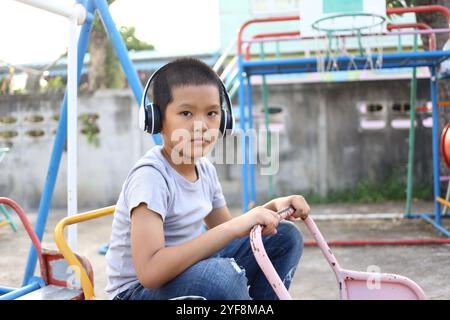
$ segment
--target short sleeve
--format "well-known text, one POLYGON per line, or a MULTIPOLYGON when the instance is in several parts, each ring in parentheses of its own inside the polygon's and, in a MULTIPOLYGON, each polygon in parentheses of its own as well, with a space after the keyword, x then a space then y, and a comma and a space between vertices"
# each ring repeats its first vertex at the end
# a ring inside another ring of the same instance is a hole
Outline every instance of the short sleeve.
POLYGON ((151 166, 143 166, 139 168, 129 176, 124 192, 125 204, 126 202, 129 212, 127 213, 131 215, 131 211, 141 203, 145 203, 149 209, 159 214, 164 222, 167 213, 169 201, 169 192, 167 184, 162 174, 155 168, 151 166))
POLYGON ((209 178, 211 182, 212 198, 212 205, 213 209, 220 208, 226 206, 226 202, 219 179, 217 173, 216 169, 212 163, 208 160, 206 161, 207 165, 209 178))

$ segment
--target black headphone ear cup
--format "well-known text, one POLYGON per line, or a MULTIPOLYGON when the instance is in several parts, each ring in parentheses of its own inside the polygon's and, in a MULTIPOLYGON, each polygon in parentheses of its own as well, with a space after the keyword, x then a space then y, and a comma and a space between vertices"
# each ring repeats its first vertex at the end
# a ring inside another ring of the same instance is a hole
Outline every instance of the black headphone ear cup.
POLYGON ((220 126, 219 128, 220 132, 222 135, 223 137, 224 133, 224 129, 226 129, 225 125, 226 125, 225 123, 226 119, 225 121, 226 115, 226 111, 222 109, 221 116, 220 126))
POLYGON ((161 132, 162 128, 162 117, 160 109, 157 105, 153 105, 154 113, 154 117, 153 121, 154 123, 154 127, 153 134, 156 134, 161 132))
POLYGON ((231 132, 233 129, 233 124, 234 126, 233 119, 234 121, 233 116, 231 112, 227 110, 227 119, 226 130, 230 130, 231 132))
POLYGON ((223 110, 222 108, 220 127, 220 131, 222 134, 222 136, 225 136, 227 134, 227 130, 232 130, 233 128, 233 120, 231 112, 228 110, 223 110))

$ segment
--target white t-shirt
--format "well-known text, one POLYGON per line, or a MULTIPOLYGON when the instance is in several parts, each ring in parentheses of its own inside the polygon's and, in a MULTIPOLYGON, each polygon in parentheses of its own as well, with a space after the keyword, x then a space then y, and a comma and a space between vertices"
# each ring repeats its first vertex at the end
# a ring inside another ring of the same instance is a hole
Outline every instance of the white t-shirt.
POLYGON ((166 247, 180 244, 199 236, 202 232, 203 219, 214 209, 222 207, 226 204, 214 165, 206 158, 197 159, 196 165, 198 176, 197 181, 191 182, 178 173, 163 156, 161 152, 162 146, 154 146, 135 165, 128 175, 124 183, 117 203, 112 226, 112 232, 108 250, 106 255, 107 269, 107 283, 106 292, 111 300, 118 294, 138 282, 131 254, 131 210, 144 201, 149 209, 162 216, 166 247))

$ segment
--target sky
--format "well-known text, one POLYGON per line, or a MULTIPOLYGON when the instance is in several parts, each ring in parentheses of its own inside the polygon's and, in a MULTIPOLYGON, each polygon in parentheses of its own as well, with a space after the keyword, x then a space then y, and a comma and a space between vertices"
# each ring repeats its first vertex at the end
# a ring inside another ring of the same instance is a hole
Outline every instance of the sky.
MULTIPOLYGON (((164 54, 179 53, 200 53, 218 50, 220 46, 220 32, 218 0, 118 0, 110 6, 111 14, 117 26, 134 26, 136 30, 136 35, 139 39, 153 44, 159 52, 164 54)), ((3 61, 13 64, 47 62, 55 60, 66 50, 67 46, 69 25, 67 19, 13 0, 0 0, 0 66, 3 61)), ((75 3, 70 0, 58 0, 70 3, 75 3)))

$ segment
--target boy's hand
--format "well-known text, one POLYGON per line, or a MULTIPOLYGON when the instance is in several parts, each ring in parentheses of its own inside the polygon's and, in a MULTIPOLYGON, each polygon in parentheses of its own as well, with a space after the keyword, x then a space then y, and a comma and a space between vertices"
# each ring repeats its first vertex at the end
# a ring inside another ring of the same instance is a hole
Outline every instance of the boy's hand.
POLYGON ((277 233, 277 227, 279 222, 277 213, 273 211, 265 208, 261 206, 257 206, 252 209, 246 213, 230 220, 226 222, 230 227, 233 232, 235 237, 241 237, 248 236, 251 230, 254 226, 259 224, 263 226, 262 235, 273 235, 277 233))
POLYGON ((288 207, 292 206, 295 210, 294 214, 287 219, 295 222, 299 218, 305 219, 309 214, 310 208, 303 196, 299 195, 292 195, 290 196, 277 198, 273 200, 273 204, 276 210, 279 211, 288 207))

